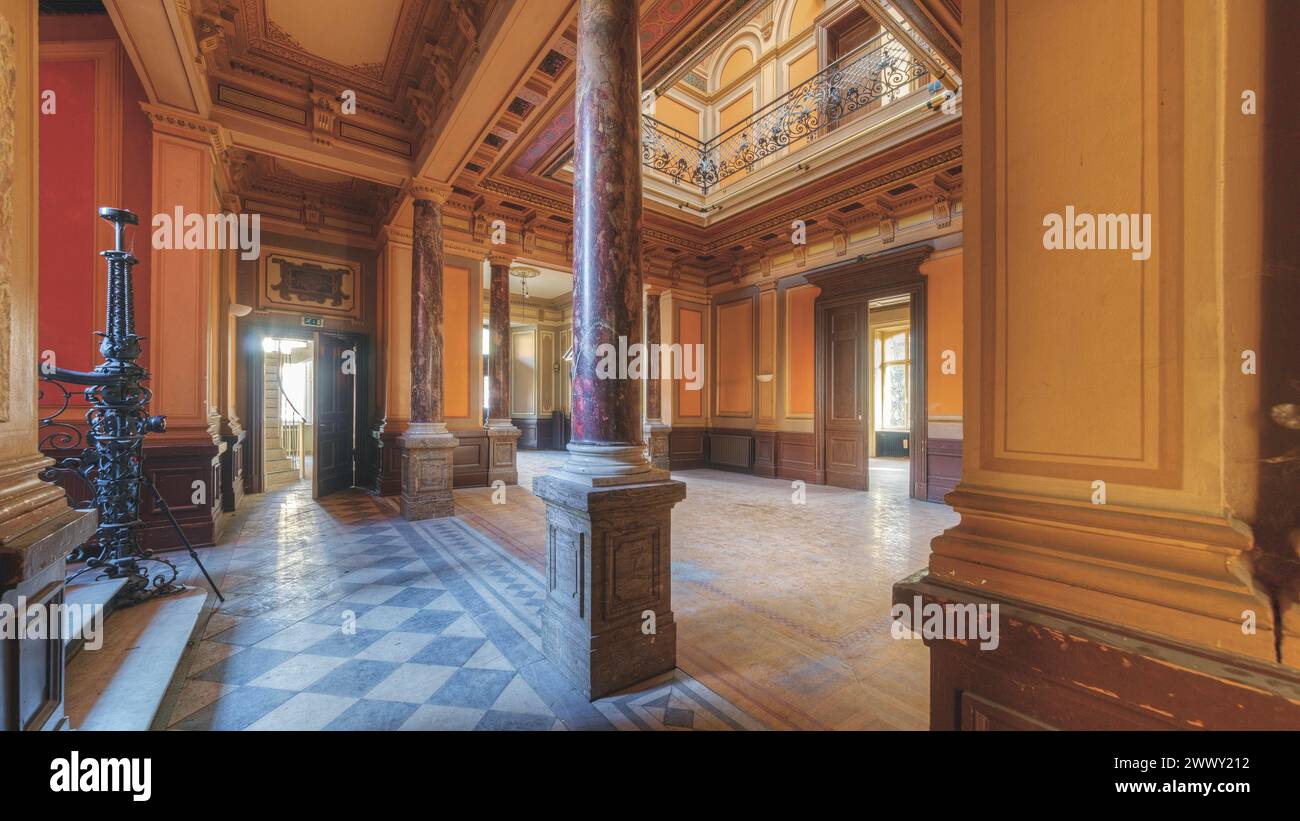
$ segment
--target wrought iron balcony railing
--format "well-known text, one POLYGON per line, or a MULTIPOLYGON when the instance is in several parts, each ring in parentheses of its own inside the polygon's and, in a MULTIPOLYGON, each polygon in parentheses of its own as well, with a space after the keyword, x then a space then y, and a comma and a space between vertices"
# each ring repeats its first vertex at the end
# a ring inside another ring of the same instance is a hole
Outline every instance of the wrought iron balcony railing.
POLYGON ((753 168, 758 162, 833 126, 854 113, 885 105, 925 84, 929 70, 887 31, 877 36, 746 118, 704 143, 647 115, 643 115, 642 163, 665 174, 678 183, 691 182, 704 194, 732 175, 753 168))

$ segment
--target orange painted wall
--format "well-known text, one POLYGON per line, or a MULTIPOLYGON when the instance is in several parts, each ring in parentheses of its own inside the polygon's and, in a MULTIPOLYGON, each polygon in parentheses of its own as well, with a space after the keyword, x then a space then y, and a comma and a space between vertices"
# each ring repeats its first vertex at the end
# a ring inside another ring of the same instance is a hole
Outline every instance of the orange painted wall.
POLYGON ((739 48, 728 57, 719 76, 719 88, 724 88, 729 84, 742 76, 753 67, 755 62, 753 53, 747 48, 739 48))
POLYGON ((718 348, 717 371, 718 399, 717 410, 719 414, 748 416, 753 414, 754 371, 753 300, 746 299, 732 303, 719 306, 717 314, 717 334, 718 348))
POLYGON ((701 130, 699 112, 669 97, 659 97, 655 103, 655 117, 660 121, 699 140, 701 130))
POLYGON ((449 419, 470 417, 470 325, 471 293, 477 295, 477 290, 471 290, 471 274, 467 268, 445 264, 443 271, 444 329, 444 416, 449 419))
MULTIPOLYGON (((676 322, 678 341, 683 347, 703 343, 703 315, 700 310, 689 308, 679 307, 676 322)), ((676 380, 676 412, 679 417, 699 418, 703 416, 703 390, 688 390, 685 380, 676 380)))
POLYGON ((816 73, 818 69, 818 54, 817 49, 813 48, 789 64, 787 76, 788 80, 787 90, 795 88, 816 73))
POLYGON ((802 415, 811 416, 814 412, 815 390, 815 301, 820 292, 818 287, 810 285, 794 286, 786 291, 787 333, 785 343, 787 354, 787 392, 786 415, 802 415))
POLYGON ((789 31, 789 35, 797 35, 810 26, 824 8, 824 0, 798 0, 792 13, 789 31))
POLYGON ((963 357, 962 342, 962 254, 953 253, 948 256, 926 262, 919 268, 927 278, 926 292, 927 304, 927 336, 926 343, 928 416, 961 416, 963 411, 962 380, 963 357), (943 374, 941 370, 943 350, 953 350, 956 355, 956 374, 943 374))

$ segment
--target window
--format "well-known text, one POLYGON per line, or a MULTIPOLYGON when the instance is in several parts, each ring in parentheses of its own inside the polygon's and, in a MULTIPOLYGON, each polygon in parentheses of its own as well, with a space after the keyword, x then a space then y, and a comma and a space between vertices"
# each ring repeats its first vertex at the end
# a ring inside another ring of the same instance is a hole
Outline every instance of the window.
POLYGON ((485 420, 489 418, 490 400, 490 377, 489 373, 490 363, 490 333, 489 326, 485 325, 482 329, 482 344, 481 348, 483 356, 483 390, 482 394, 483 400, 482 414, 485 420))
POLYGON ((874 360, 876 364, 874 378, 874 417, 876 430, 910 431, 910 333, 907 327, 877 330, 874 335, 874 360))

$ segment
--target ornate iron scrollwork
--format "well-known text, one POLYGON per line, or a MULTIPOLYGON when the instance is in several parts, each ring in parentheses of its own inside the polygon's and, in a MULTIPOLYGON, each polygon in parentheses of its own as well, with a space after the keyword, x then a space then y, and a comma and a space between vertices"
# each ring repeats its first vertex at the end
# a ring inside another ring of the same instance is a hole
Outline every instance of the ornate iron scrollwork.
POLYGON ((75 474, 88 484, 100 518, 96 536, 68 557, 72 561, 84 561, 86 570, 101 570, 103 577, 129 579, 128 599, 133 601, 183 590, 175 563, 142 546, 139 539, 141 493, 147 485, 220 599, 220 594, 164 500, 142 470, 142 446, 146 433, 165 431, 165 418, 146 413, 152 392, 143 384, 149 375, 138 363, 141 339, 135 332, 132 268, 139 261, 124 247, 126 225, 139 224, 136 214, 121 209, 101 208, 98 215, 115 226, 115 249, 102 251, 108 270, 105 331, 96 334, 102 338, 99 350, 105 360, 90 372, 41 368, 40 379, 61 393, 59 410, 40 420, 42 449, 79 450, 78 454, 57 459, 41 477, 52 482, 61 474, 75 474), (69 409, 74 394, 67 386, 84 386, 81 392, 87 404, 85 430, 58 418, 69 409), (145 565, 155 564, 152 575, 145 565))
POLYGON ((703 195, 726 178, 751 168, 759 161, 840 122, 843 118, 904 92, 928 75, 928 69, 888 33, 881 34, 750 116, 704 143, 647 115, 643 115, 642 164, 666 174, 676 182, 689 182, 699 187, 703 195))

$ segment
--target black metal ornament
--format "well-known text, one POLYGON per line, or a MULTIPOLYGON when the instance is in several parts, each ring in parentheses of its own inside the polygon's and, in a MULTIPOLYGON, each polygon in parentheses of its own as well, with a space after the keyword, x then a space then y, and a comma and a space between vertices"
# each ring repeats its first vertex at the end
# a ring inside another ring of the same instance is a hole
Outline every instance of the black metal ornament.
POLYGON ((105 327, 99 349, 104 361, 89 373, 42 366, 40 379, 62 391, 63 402, 56 412, 40 420, 40 428, 49 430, 40 441, 41 449, 80 449, 79 455, 60 458, 41 477, 52 482, 59 474, 76 474, 89 484, 99 517, 96 536, 69 556, 69 561, 84 561, 85 570, 101 570, 101 578, 126 578, 129 586, 124 592, 129 604, 187 589, 177 581, 179 570, 173 562, 142 546, 139 538, 141 493, 147 487, 219 599, 222 595, 160 493, 142 469, 142 446, 146 434, 166 431, 165 416, 150 416, 146 410, 152 395, 145 383, 149 373, 138 363, 141 338, 135 332, 132 268, 139 262, 125 247, 126 226, 139 224, 138 216, 128 210, 102 207, 98 215, 115 227, 115 248, 100 252, 108 267, 105 327), (66 385, 84 386, 82 393, 90 407, 85 414, 86 430, 57 419, 68 408, 72 395, 66 385))

